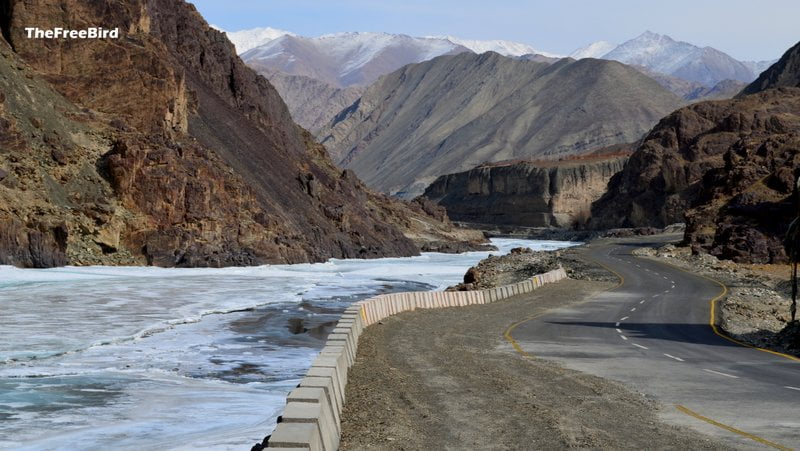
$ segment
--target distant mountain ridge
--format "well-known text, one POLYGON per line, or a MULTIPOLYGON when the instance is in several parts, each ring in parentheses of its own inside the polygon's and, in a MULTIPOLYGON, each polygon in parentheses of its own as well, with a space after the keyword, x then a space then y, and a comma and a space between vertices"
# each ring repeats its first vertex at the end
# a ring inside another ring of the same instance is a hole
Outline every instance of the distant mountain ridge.
MULTIPOLYGON (((492 51, 511 57, 533 61, 553 63, 561 56, 542 51, 525 43, 500 40, 468 40, 450 36, 416 37, 385 33, 337 33, 311 38, 271 28, 227 32, 245 63, 272 81, 289 107, 293 118, 306 129, 316 133, 345 105, 354 100, 354 93, 362 91, 380 77, 409 64, 414 64, 440 56, 468 52, 481 53, 492 51)), ((661 35, 648 32, 621 45, 600 41, 575 51, 569 56, 576 59, 595 58, 617 60, 635 67, 686 101, 733 97, 745 83, 752 81, 767 62, 740 62, 710 47, 702 48, 661 35)))
POLYGON ((619 45, 606 41, 598 41, 580 48, 572 52, 569 57, 576 59, 589 58, 601 58, 608 53, 615 49, 619 45))
POLYGON ((229 40, 234 44, 237 54, 242 54, 251 49, 265 44, 271 41, 279 38, 285 35, 296 36, 294 33, 269 27, 230 32, 222 30, 226 33, 229 40))
POLYGON ((469 52, 467 48, 439 38, 419 38, 403 35, 394 35, 386 33, 339 33, 313 38, 285 35, 245 52, 241 56, 246 63, 257 70, 279 70, 290 75, 300 75, 315 78, 338 88, 369 84, 382 75, 394 71, 407 64, 422 62, 442 55, 469 52))
POLYGON ((707 87, 711 87, 724 80, 733 80, 743 82, 749 82, 753 80, 774 61, 740 61, 712 47, 700 47, 687 42, 674 40, 669 36, 647 31, 642 34, 617 46, 604 41, 599 41, 577 50, 570 55, 576 59, 589 57, 614 60, 633 65, 642 66, 659 73, 676 77, 687 81, 699 83, 707 87))
POLYGON ((445 39, 458 45, 465 47, 478 54, 492 51, 500 54, 506 56, 516 57, 535 54, 551 58, 561 58, 563 55, 542 51, 530 45, 522 43, 505 40, 474 40, 464 39, 452 36, 433 36, 436 38, 445 39))
MULTIPOLYGON (((472 40, 451 36, 414 37, 398 34, 356 32, 338 33, 315 37, 302 37, 289 32, 266 27, 227 33, 245 61, 258 67, 317 78, 338 87, 369 83, 378 77, 405 65, 431 59, 437 56, 468 51, 479 53, 493 51, 505 56, 520 57, 527 55, 540 55, 551 58, 560 58, 564 55, 544 51, 525 43, 503 40, 472 40), (324 66, 334 64, 343 75, 338 85, 327 79, 322 78, 309 67, 324 66), (345 73, 361 67, 371 67, 372 71, 365 68, 363 77, 347 77, 345 73), (320 62, 324 56, 332 57, 333 61, 320 62), (260 49, 259 53, 245 54, 254 49, 260 49)), ((645 67, 656 72, 711 87, 724 80, 733 80, 748 83, 777 60, 751 61, 740 61, 712 47, 702 47, 661 34, 648 31, 619 45, 606 41, 598 41, 576 50, 567 56, 577 59, 588 58, 609 59, 632 65, 645 67)))
POLYGON ((636 141, 661 117, 681 105, 681 100, 660 86, 657 82, 628 66, 612 61, 563 59, 551 64, 509 58, 491 52, 480 55, 470 53, 440 57, 418 64, 406 66, 374 83, 357 102, 342 112, 318 135, 337 163, 352 169, 371 186, 385 192, 410 197, 420 194, 439 175, 470 169, 483 162, 536 157, 558 158, 614 144, 636 141))

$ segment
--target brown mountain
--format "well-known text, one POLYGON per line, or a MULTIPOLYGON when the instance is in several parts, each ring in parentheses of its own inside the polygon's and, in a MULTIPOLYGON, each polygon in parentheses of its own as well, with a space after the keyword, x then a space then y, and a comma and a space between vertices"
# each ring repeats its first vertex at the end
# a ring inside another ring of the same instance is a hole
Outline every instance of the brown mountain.
MULTIPOLYGON (((592 205, 592 225, 599 228, 626 226, 662 226, 676 222, 687 221, 686 239, 698 250, 704 250, 720 257, 741 261, 770 262, 784 261, 786 256, 781 242, 793 212, 790 199, 796 170, 800 165, 800 88, 778 87, 757 80, 754 84, 765 89, 733 100, 701 102, 679 110, 660 121, 630 158, 624 169, 610 181, 608 193, 592 205)), ((774 74, 792 66, 800 47, 796 46, 766 72, 774 74)), ((776 86, 793 77, 791 73, 783 72, 781 76, 772 77, 776 86)), ((752 84, 745 92, 756 91, 752 84)))
POLYGON ((313 134, 325 126, 334 116, 357 100, 367 88, 358 85, 341 88, 330 85, 322 81, 304 75, 289 75, 277 70, 260 69, 259 73, 267 78, 279 93, 287 105, 294 121, 313 134))
POLYGON ((800 41, 791 48, 788 49, 779 61, 760 74, 758 78, 742 90, 741 95, 751 94, 762 91, 766 89, 780 87, 800 87, 800 41))
POLYGON ((435 220, 422 208, 390 201, 366 190, 352 172, 335 169, 323 148, 294 123, 274 87, 243 64, 224 34, 210 28, 190 3, 171 0, 93 1, 63 0, 56 6, 51 2, 3 2, 0 11, 0 87, 0 263, 42 267, 64 264, 153 264, 165 266, 209 266, 314 261, 335 257, 371 257, 418 254, 419 246, 394 225, 418 217, 433 230, 424 237, 410 229, 404 230, 415 239, 455 235, 444 217, 435 220), (81 29, 98 24, 120 30, 120 39, 28 39, 24 27, 81 29))
POLYGON ((481 55, 465 54, 438 57, 433 60, 407 66, 378 80, 358 101, 338 115, 329 126, 318 135, 337 163, 353 170, 370 186, 385 192, 412 197, 419 194, 440 175, 468 170, 484 162, 537 158, 553 158, 577 154, 599 147, 637 140, 662 116, 680 105, 681 101, 653 80, 633 69, 617 62, 588 59, 577 61, 565 59, 552 64, 507 58, 490 52, 481 55))

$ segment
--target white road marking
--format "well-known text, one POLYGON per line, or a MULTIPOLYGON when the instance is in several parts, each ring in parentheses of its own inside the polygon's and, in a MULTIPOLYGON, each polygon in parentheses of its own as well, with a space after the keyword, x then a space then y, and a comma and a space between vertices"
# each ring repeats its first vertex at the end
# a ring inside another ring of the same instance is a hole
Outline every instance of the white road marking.
POLYGON ((662 277, 666 280, 669 280, 668 277, 664 276, 662 277))
POLYGON ((635 343, 632 343, 632 345, 642 349, 646 349, 644 350, 650 349, 646 347, 635 343))
POLYGON ((646 268, 645 267, 645 271, 650 272, 650 270, 646 268))
POLYGON ((657 272, 653 271, 654 275, 661 275, 657 272))
POLYGON ((635 307, 630 310, 632 312, 636 311, 636 308, 635 307))
POLYGON ((622 331, 618 328, 616 329, 615 329, 618 333, 622 334, 622 331))
POLYGON ((656 294, 651 297, 655 298, 659 296, 659 295, 660 294, 656 294))
POLYGON ((642 300, 638 303, 641 304, 642 304, 646 301, 644 300, 642 300))
POLYGON ((616 322, 615 325, 615 327, 619 327, 620 323, 621 322, 616 322))
POLYGON ((669 358, 673 359, 680 362, 684 362, 685 361, 681 358, 674 356, 665 353, 664 355, 669 358))
POLYGON ((638 264, 636 264, 636 267, 638 268, 642 267, 638 264))
POLYGON ((674 283, 671 285, 671 289, 674 289, 675 288, 675 284, 674 283))
POLYGON ((793 390, 800 391, 800 388, 791 386, 787 386, 783 387, 791 390, 793 390))
POLYGON ((624 340, 628 340, 628 338, 626 336, 622 335, 619 336, 624 340))
POLYGON ((664 293, 667 293, 671 290, 667 289, 669 290, 665 290, 664 293))
POLYGON ((725 373, 720 372, 708 369, 703 369, 703 371, 714 374, 726 377, 733 378, 739 378, 738 376, 732 375, 725 373))
POLYGON ((628 319, 630 317, 626 316, 622 318, 621 317, 620 321, 624 321, 628 319))

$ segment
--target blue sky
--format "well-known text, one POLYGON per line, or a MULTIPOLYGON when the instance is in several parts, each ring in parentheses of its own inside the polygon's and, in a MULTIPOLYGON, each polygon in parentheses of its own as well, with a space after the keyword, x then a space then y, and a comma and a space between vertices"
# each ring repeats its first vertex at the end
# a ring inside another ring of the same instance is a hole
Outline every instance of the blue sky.
POLYGON ((800 39, 800 0, 755 1, 751 0, 608 0, 602 1, 580 0, 395 0, 191 0, 209 22, 228 30, 270 26, 309 36, 345 31, 380 31, 418 36, 431 35, 451 35, 471 39, 505 39, 527 43, 543 51, 566 54, 581 46, 597 40, 607 40, 620 43, 648 30, 698 45, 709 45, 742 60, 775 59, 800 39))

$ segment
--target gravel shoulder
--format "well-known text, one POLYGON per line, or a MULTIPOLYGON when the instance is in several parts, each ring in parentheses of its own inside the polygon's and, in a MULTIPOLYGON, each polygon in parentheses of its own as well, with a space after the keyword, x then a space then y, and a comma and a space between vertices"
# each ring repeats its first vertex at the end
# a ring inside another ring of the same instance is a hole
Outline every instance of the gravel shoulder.
POLYGON ((492 304, 459 308, 410 312, 391 317, 367 329, 360 338, 357 360, 350 372, 342 421, 341 450, 377 449, 410 450, 447 449, 552 449, 575 448, 651 449, 724 449, 717 442, 690 429, 669 425, 658 419, 659 404, 614 382, 564 368, 556 363, 518 354, 502 335, 512 323, 554 308, 578 303, 616 284, 607 281, 570 279, 514 298, 492 304))

